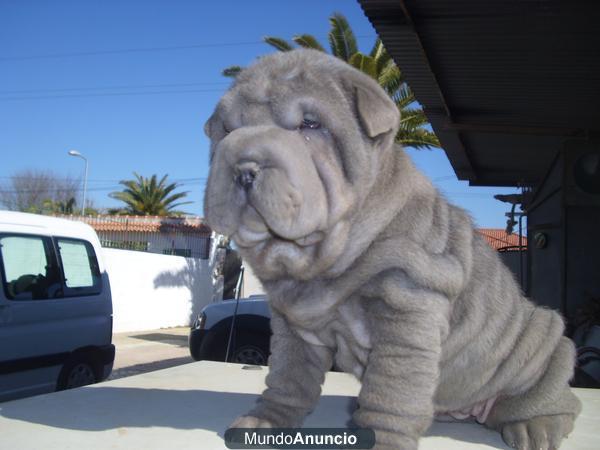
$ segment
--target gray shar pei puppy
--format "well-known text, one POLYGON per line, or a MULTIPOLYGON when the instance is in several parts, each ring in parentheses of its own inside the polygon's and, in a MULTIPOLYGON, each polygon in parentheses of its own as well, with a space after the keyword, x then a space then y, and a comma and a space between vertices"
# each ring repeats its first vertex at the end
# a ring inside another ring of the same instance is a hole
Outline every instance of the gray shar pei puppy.
POLYGON ((377 449, 414 449, 435 416, 471 417, 500 432, 507 443, 520 449, 554 449, 571 430, 581 404, 568 387, 574 364, 574 346, 563 334, 563 321, 557 312, 536 306, 524 297, 509 271, 474 229, 467 212, 448 203, 393 141, 399 126, 399 111, 374 80, 329 55, 308 49, 269 55, 243 71, 221 100, 205 128, 211 140, 211 165, 205 199, 205 216, 212 229, 231 237, 266 289, 272 312, 272 335, 267 387, 254 410, 234 422, 235 427, 297 427, 318 401, 325 373, 333 366, 355 375, 362 383, 354 418, 355 425, 375 429, 377 449))

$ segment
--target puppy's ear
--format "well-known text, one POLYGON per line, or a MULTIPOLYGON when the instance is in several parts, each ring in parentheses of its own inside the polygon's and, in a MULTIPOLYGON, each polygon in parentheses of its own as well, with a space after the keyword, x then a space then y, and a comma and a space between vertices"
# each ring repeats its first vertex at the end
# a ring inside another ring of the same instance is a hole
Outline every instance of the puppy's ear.
POLYGON ((354 85, 354 92, 357 110, 360 122, 366 133, 370 138, 376 138, 392 131, 395 133, 398 127, 400 118, 400 114, 397 107, 387 94, 380 88, 376 86, 370 86, 364 83, 354 85))

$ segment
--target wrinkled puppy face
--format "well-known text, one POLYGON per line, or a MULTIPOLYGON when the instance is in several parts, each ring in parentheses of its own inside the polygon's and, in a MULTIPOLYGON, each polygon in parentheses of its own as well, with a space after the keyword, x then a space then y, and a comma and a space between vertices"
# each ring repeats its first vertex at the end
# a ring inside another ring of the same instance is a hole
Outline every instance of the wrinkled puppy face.
POLYGON ((309 279, 322 273, 336 261, 348 243, 352 217, 376 179, 381 153, 391 146, 398 121, 398 113, 395 106, 371 79, 334 58, 317 51, 299 50, 266 56, 241 73, 232 88, 224 96, 204 128, 211 139, 211 167, 205 195, 205 216, 208 223, 217 232, 230 236, 236 243, 259 277, 266 280, 287 277, 309 279))

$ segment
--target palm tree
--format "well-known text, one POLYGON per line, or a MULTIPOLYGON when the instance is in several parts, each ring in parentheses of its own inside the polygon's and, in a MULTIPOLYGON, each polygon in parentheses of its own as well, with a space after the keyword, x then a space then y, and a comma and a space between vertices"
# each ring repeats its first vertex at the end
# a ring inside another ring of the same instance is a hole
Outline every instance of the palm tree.
MULTIPOLYGON (((336 13, 330 17, 330 29, 328 38, 331 54, 339 58, 375 79, 394 101, 401 114, 400 128, 396 136, 396 141, 406 147, 421 148, 439 148, 440 144, 438 139, 432 131, 425 127, 428 121, 422 109, 417 103, 412 91, 406 83, 400 70, 396 65, 378 37, 369 54, 364 54, 358 50, 356 38, 346 18, 342 14, 336 13)), ((283 39, 270 36, 264 37, 265 42, 280 51, 289 51, 299 47, 314 49, 325 52, 324 48, 313 35, 303 34, 292 37, 295 45, 283 39)), ((223 71, 224 76, 235 77, 243 68, 239 66, 231 66, 223 71)))
POLYGON ((175 210, 176 207, 183 205, 192 203, 191 201, 174 203, 188 195, 189 191, 176 193, 171 193, 176 189, 181 186, 177 183, 166 184, 168 175, 163 176, 158 182, 156 174, 149 178, 144 177, 134 172, 135 180, 122 180, 118 183, 126 187, 121 191, 109 193, 110 197, 123 201, 127 206, 125 209, 111 211, 118 213, 125 213, 133 215, 155 215, 157 216, 180 215, 184 213, 175 210))

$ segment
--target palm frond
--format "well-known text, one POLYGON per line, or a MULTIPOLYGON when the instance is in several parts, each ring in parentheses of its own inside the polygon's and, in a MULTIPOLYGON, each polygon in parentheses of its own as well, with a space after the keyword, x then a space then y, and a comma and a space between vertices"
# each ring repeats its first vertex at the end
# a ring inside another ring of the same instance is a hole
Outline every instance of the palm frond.
POLYGON ((325 52, 325 50, 317 40, 314 36, 307 34, 298 35, 293 37, 293 41, 301 47, 305 48, 314 49, 325 52))
POLYGON ((377 80, 377 72, 376 63, 373 58, 367 55, 357 52, 349 59, 348 63, 362 72, 367 74, 373 78, 377 80))
POLYGON ((378 71, 378 81, 381 87, 390 95, 394 95, 401 87, 404 83, 403 75, 400 70, 390 58, 383 68, 378 71))
POLYGON ((223 76, 228 77, 234 78, 236 77, 240 74, 243 69, 241 66, 234 65, 223 69, 222 74, 223 76))
POLYGON ((422 149, 441 148, 438 138, 433 132, 423 128, 419 128, 409 133, 401 129, 396 136, 396 141, 406 147, 410 147, 418 149, 422 149))
POLYGON ((171 193, 171 192, 181 186, 178 185, 180 184, 174 183, 172 183, 168 185, 163 187, 161 190, 164 199, 165 198, 171 193))
POLYGON ((263 39, 264 42, 270 45, 280 51, 289 51, 294 49, 293 45, 288 42, 284 39, 270 36, 265 36, 263 39))
POLYGON ((382 74, 383 70, 388 66, 391 60, 390 56, 387 52, 380 38, 377 39, 371 51, 370 56, 375 60, 377 67, 377 72, 378 76, 382 74))
POLYGON ((134 172, 135 180, 121 180, 119 183, 124 186, 124 190, 110 193, 109 196, 125 203, 127 207, 122 209, 131 214, 138 215, 157 215, 162 216, 172 214, 175 212, 174 208, 182 205, 194 203, 190 201, 184 202, 177 202, 189 195, 189 191, 174 193, 172 192, 181 186, 177 183, 167 183, 168 174, 158 179, 156 173, 148 178, 142 176, 134 172))
POLYGON ((109 193, 109 197, 119 200, 124 201, 126 204, 130 199, 131 197, 129 193, 121 191, 122 192, 113 192, 109 193))
POLYGON ((401 111, 416 101, 414 94, 410 88, 406 84, 402 84, 398 90, 391 96, 394 102, 401 111))
POLYGON ((168 209, 169 215, 173 209, 180 206, 184 205, 191 204, 194 202, 192 201, 184 201, 186 202, 181 202, 177 203, 169 204, 168 209))
POLYGON ((402 116, 400 122, 400 127, 406 127, 406 129, 415 129, 427 124, 428 124, 428 120, 423 110, 419 108, 404 108, 401 112, 402 116))
MULTIPOLYGON (((161 179, 158 184, 158 186, 163 187, 164 187, 165 182, 168 177, 168 173, 161 178, 161 179)), ((155 180, 156 180, 156 175, 153 175, 152 179, 155 180)))
MULTIPOLYGON (((427 117, 416 101, 414 94, 405 81, 403 75, 383 45, 381 39, 377 38, 369 54, 364 54, 358 51, 357 40, 346 18, 341 13, 335 13, 329 18, 330 28, 328 39, 332 54, 348 63, 359 70, 375 79, 396 104, 401 116, 399 130, 395 140, 407 147, 422 148, 439 148, 440 144, 435 134, 425 127, 428 123, 427 117)), ((264 42, 280 51, 289 51, 294 49, 296 45, 303 48, 308 48, 325 51, 323 47, 312 34, 301 34, 293 37, 291 43, 285 39, 269 36, 263 38, 264 42)), ((143 203, 143 199, 149 196, 147 185, 151 180, 146 180, 142 177, 132 184, 125 185, 127 189, 130 200, 136 203, 137 207, 143 203)), ((244 69, 239 66, 232 66, 223 70, 223 76, 235 77, 244 69)), ((165 186, 160 183, 164 195, 161 200, 167 199, 177 186, 165 186)), ((160 200, 152 200, 158 204, 160 200)), ((175 206, 170 202, 170 207, 175 206)))
POLYGON ((383 48, 381 40, 378 36, 369 54, 372 58, 377 59, 381 54, 383 48))
MULTIPOLYGON (((162 202, 165 205, 169 205, 167 206, 172 207, 172 203, 180 199, 184 198, 188 195, 189 191, 185 191, 187 192, 180 192, 168 197, 163 197, 162 202)), ((178 204, 188 204, 193 202, 189 201, 187 202, 183 202, 178 204)))
POLYGON ((333 55, 347 62, 348 62, 353 55, 358 52, 358 48, 355 36, 346 18, 341 13, 335 13, 329 18, 331 29, 328 36, 331 49, 333 55))

